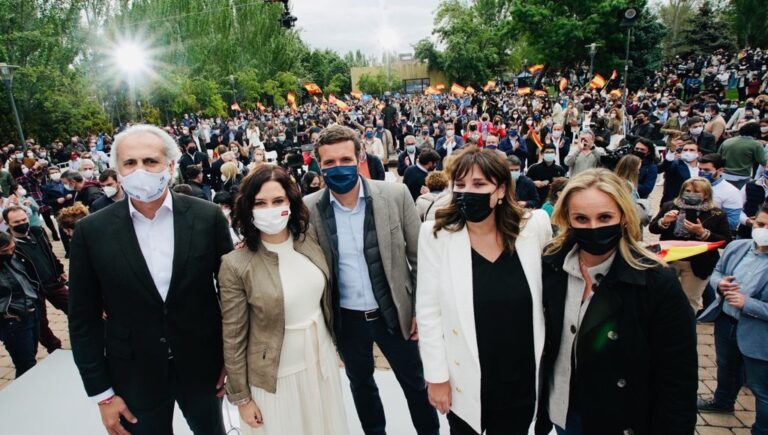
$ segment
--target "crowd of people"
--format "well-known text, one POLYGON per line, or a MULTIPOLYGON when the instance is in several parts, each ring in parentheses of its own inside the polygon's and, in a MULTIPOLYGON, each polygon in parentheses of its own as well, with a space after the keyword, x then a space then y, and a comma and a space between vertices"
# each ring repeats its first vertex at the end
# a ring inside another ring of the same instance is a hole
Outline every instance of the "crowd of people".
POLYGON ((242 433, 291 434, 347 434, 336 355, 342 359, 360 422, 366 434, 385 434, 384 410, 373 375, 373 342, 382 350, 403 389, 417 433, 438 434, 437 412, 447 413, 452 433, 525 434, 535 422, 535 433, 693 433, 697 411, 732 412, 739 388, 747 384, 757 400, 753 434, 768 434, 768 96, 766 92, 768 54, 756 49, 674 61, 625 99, 606 89, 570 87, 553 96, 525 95, 506 83, 470 95, 404 96, 350 100, 348 111, 318 99, 301 105, 240 112, 226 119, 190 114, 161 128, 144 125, 123 126, 114 138, 106 134, 71 137, 68 143, 4 145, 0 157, 1 228, 0 235, 0 339, 11 355, 18 377, 34 365, 38 341, 51 353, 62 346, 47 324, 45 300, 68 315, 73 353, 88 395, 97 403, 109 434, 169 432, 175 401, 195 434, 224 434, 220 400, 225 395, 240 411, 242 433), (696 318, 714 323, 719 383, 713 398, 697 398, 696 318), (642 242, 645 227, 662 240, 723 246, 668 264, 642 242), (69 275, 54 253, 48 236, 61 241, 70 260, 69 275), (650 203, 662 175, 661 200, 650 203), (727 89, 738 89, 738 99, 727 100, 727 89))

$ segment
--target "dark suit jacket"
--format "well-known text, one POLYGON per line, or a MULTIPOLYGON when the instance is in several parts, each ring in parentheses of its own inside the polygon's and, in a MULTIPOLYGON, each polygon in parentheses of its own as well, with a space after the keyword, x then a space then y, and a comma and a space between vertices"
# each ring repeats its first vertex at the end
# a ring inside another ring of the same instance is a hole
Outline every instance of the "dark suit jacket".
POLYGON ((221 190, 221 168, 225 162, 219 158, 218 160, 214 161, 211 165, 210 184, 213 190, 217 191, 221 190))
POLYGON ((425 182, 428 173, 423 170, 416 165, 412 165, 406 169, 402 182, 407 186, 414 201, 421 195, 420 191, 425 182))
POLYGON ((407 168, 416 164, 419 155, 421 151, 417 146, 413 159, 412 160, 406 151, 402 151, 398 156, 397 171, 398 175, 403 176, 407 168), (410 161, 408 166, 406 166, 405 161, 406 157, 407 158, 414 161, 410 161))
POLYGON ((203 171, 204 183, 209 181, 209 177, 211 173, 211 166, 207 154, 199 151, 192 156, 185 152, 179 159, 179 170, 181 175, 185 182, 189 182, 186 177, 186 168, 191 165, 201 165, 203 171))
MULTIPOLYGON (((697 376, 696 332, 694 315, 675 275, 671 270, 658 267, 644 270, 634 269, 617 253, 609 272, 597 287, 578 330, 575 351, 578 372, 572 375, 571 396, 579 410, 584 434, 610 434, 633 433, 637 435, 693 435, 696 422, 697 376)), ((569 274, 562 267, 566 256, 573 247, 572 241, 555 254, 543 256, 543 298, 546 328, 546 336, 541 368, 543 378, 536 434, 548 433, 548 380, 552 373, 560 347, 569 274)))
POLYGON ((381 181, 385 180, 385 169, 381 160, 376 156, 366 152, 367 156, 368 168, 370 173, 371 179, 381 181))
POLYGON ((175 243, 172 275, 169 292, 164 303, 155 286, 139 246, 126 199, 78 222, 71 242, 69 328, 74 358, 89 397, 111 388, 124 399, 130 409, 147 410, 160 405, 169 390, 168 367, 170 349, 179 379, 177 383, 187 392, 215 394, 215 386, 223 366, 221 313, 214 279, 218 272, 221 256, 233 249, 226 219, 216 205, 194 198, 171 193, 173 202, 174 238, 175 243))
POLYGON ((687 163, 681 159, 670 161, 665 159, 659 167, 660 171, 665 174, 661 205, 677 197, 684 182, 690 178, 690 172, 687 163))

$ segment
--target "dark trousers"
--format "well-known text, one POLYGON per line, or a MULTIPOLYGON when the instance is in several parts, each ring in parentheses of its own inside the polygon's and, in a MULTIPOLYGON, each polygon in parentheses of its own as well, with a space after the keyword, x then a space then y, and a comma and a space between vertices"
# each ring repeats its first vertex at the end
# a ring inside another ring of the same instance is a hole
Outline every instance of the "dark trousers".
POLYGON ((0 319, 0 339, 9 353, 16 370, 16 378, 18 378, 36 364, 37 343, 38 343, 40 327, 39 324, 40 310, 34 307, 33 311, 20 315, 18 319, 9 319, 11 318, 0 319))
MULTIPOLYGON (((486 435, 527 435, 533 419, 534 403, 529 406, 501 409, 490 409, 486 410, 483 408, 481 420, 482 429, 486 435)), ((475 435, 479 434, 473 428, 457 415, 451 411, 447 416, 450 427, 450 435, 475 435)))
POLYGON ((358 416, 365 434, 370 435, 385 434, 386 421, 383 407, 373 375, 374 371, 373 342, 377 344, 389 363, 406 397, 414 427, 419 435, 438 434, 439 423, 436 411, 429 403, 417 342, 405 340, 399 330, 390 332, 382 318, 370 321, 348 316, 342 311, 342 326, 338 339, 338 350, 345 366, 358 416))
POLYGON ((768 435, 768 361, 756 359, 744 356, 744 361, 746 376, 746 382, 755 397, 756 413, 756 419, 751 430, 752 435, 768 435))
POLYGON ((733 318, 724 314, 720 314, 716 321, 714 330, 717 371, 717 386, 714 396, 715 405, 725 408, 733 408, 739 391, 745 381, 744 363, 742 355, 738 347, 736 338, 737 324, 733 318))
POLYGON ((169 360, 169 390, 161 405, 153 409, 145 410, 134 409, 131 403, 126 404, 138 420, 137 424, 131 424, 121 417, 121 424, 132 435, 173 435, 172 421, 173 423, 174 404, 178 403, 184 417, 192 432, 196 435, 225 435, 222 411, 222 400, 210 391, 196 393, 182 392, 181 385, 173 360, 169 360))
MULTIPOLYGON (((45 301, 41 302, 40 325, 40 334, 39 341, 46 349, 50 353, 62 347, 61 340, 55 336, 50 328, 47 316, 47 309, 45 301)), ((56 308, 62 311, 66 314, 68 313, 68 286, 61 286, 56 288, 46 289, 43 292, 44 297, 56 308)))
POLYGON ((580 415, 569 411, 566 417, 566 428, 561 428, 556 425, 554 426, 556 431, 557 435, 583 435, 581 420, 580 415))

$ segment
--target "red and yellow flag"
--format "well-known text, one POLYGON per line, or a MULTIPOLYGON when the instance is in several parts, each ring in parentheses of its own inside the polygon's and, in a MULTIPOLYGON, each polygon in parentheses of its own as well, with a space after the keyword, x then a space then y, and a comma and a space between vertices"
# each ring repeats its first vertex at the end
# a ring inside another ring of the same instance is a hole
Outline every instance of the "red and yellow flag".
POLYGON ((529 67, 528 70, 530 73, 530 74, 534 75, 540 72, 544 69, 544 64, 537 64, 529 67))
POLYGON ((471 94, 475 93, 475 89, 470 86, 467 86, 465 89, 465 93, 470 94, 471 94))
POLYGON ((266 109, 264 105, 259 102, 259 103, 256 104, 257 108, 261 111, 264 111, 266 109))
POLYGON ((539 136, 535 128, 531 127, 529 131, 531 137, 538 148, 539 150, 543 150, 544 145, 539 136))
POLYGON ((431 86, 428 87, 428 88, 424 90, 425 95, 436 95, 441 93, 440 91, 431 86))
POLYGON ((601 89, 606 85, 606 81, 599 73, 595 75, 595 76, 590 82, 589 84, 590 88, 595 89, 601 89))
POLYGON ((561 77, 559 83, 559 88, 561 92, 565 91, 567 89, 569 82, 565 77, 561 77))
POLYGON ((303 84, 305 88, 310 95, 321 94, 322 94, 322 90, 321 89, 317 84, 311 82, 307 82, 303 84))
POLYGON ((613 69, 612 73, 610 77, 610 79, 611 81, 616 79, 618 77, 618 73, 616 69, 613 69))
POLYGON ((484 91, 487 92, 492 88, 495 88, 496 86, 496 81, 490 80, 489 80, 485 86, 483 88, 484 91))
POLYGON ((233 102, 235 103, 232 103, 231 108, 233 110, 239 112, 242 110, 237 102, 233 102))
POLYGON ((619 89, 615 89, 610 92, 609 95, 613 97, 619 97, 622 95, 622 91, 619 89))
POLYGON ((461 86, 456 83, 453 83, 451 87, 451 93, 459 95, 461 95, 465 93, 465 88, 461 86))
POLYGON ((665 261, 670 262, 681 260, 706 252, 717 249, 725 245, 725 241, 713 242, 684 241, 678 240, 667 240, 649 245, 649 248, 665 261))
POLYGON ((541 97, 546 97, 548 94, 546 90, 540 89, 534 91, 534 95, 541 97))
POLYGON ((330 94, 328 99, 329 103, 334 104, 340 109, 343 111, 345 111, 349 110, 349 106, 343 101, 338 99, 332 94, 330 94))
POLYGON ((445 85, 441 83, 439 83, 434 87, 439 91, 443 91, 445 89, 445 85))
POLYGON ((518 89, 518 95, 522 96, 526 95, 531 94, 532 91, 531 91, 530 87, 521 87, 519 88, 518 89))
POLYGON ((361 99, 362 97, 362 93, 359 91, 353 91, 352 93, 351 91, 351 96, 357 99, 361 99))
POLYGON ((294 92, 290 91, 289 91, 287 95, 287 101, 289 105, 295 109, 296 107, 296 96, 294 92))

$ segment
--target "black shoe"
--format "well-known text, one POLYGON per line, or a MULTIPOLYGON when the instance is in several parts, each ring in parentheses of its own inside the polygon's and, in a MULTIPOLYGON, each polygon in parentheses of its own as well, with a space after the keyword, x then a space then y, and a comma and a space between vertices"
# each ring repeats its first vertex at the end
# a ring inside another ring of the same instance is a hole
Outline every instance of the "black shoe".
POLYGON ((703 412, 726 413, 730 413, 734 412, 734 407, 727 408, 720 406, 715 403, 714 399, 706 399, 698 398, 697 403, 697 407, 698 411, 703 412))

